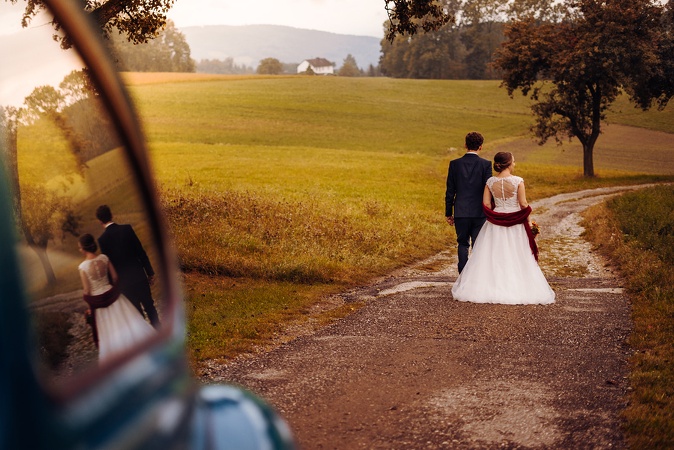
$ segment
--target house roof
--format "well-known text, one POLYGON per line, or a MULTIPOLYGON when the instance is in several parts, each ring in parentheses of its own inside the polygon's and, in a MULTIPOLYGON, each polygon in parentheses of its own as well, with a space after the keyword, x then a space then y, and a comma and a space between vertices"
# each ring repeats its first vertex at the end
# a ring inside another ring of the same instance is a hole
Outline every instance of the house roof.
POLYGON ((334 66, 334 64, 326 59, 324 58, 316 57, 318 58, 309 59, 305 60, 308 62, 314 67, 319 67, 334 66))

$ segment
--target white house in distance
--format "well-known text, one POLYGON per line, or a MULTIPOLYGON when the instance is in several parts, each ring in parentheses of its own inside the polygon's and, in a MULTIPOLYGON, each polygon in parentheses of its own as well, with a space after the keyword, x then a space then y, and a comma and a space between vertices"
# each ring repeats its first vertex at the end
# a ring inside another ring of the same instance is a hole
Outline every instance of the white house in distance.
POLYGON ((308 59, 299 64, 297 68, 297 73, 302 73, 306 72, 309 67, 312 69, 315 74, 320 75, 334 74, 334 64, 324 58, 316 57, 318 58, 308 59))

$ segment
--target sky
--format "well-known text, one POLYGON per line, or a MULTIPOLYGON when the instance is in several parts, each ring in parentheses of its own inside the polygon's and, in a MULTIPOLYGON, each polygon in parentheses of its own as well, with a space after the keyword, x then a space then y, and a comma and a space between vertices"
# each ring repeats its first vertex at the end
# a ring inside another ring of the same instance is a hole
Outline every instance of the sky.
MULTIPOLYGON (((387 17, 384 0, 177 0, 167 16, 179 27, 206 25, 234 25, 263 24, 282 25, 337 33, 383 38, 383 24, 387 17)), ((25 29, 20 26, 21 15, 25 6, 23 2, 13 5, 8 2, 0 0, 0 60, 5 64, 0 64, 0 105, 20 104, 25 96, 38 84, 57 85, 64 75, 82 65, 66 52, 61 51, 51 37, 53 30, 47 17, 38 17, 33 20, 29 28, 25 29), (31 49, 24 51, 19 49, 12 39, 19 33, 24 37, 17 44, 31 49), (37 62, 51 67, 47 72, 35 66, 37 62), (38 74, 42 77, 46 73, 51 76, 36 82, 38 74)))
POLYGON ((242 25, 263 24, 282 25, 337 33, 377 37, 382 38, 384 34, 383 24, 387 17, 384 0, 177 0, 168 15, 178 28, 199 25, 242 25))

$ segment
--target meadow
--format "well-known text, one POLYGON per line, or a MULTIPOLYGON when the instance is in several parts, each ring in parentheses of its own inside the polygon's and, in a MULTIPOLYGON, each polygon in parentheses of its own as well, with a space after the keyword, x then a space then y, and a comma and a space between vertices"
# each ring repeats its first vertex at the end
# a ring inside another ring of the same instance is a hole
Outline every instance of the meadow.
MULTIPOLYGON (((486 138, 483 156, 489 158, 499 150, 513 150, 518 162, 518 174, 526 179, 529 199, 600 186, 673 179, 674 110, 640 112, 621 99, 609 117, 610 124, 596 146, 595 178, 584 180, 578 143, 536 145, 527 135, 531 119, 527 100, 517 95, 513 100, 493 81, 398 80, 382 78, 221 76, 150 74, 127 74, 126 79, 141 113, 150 144, 152 161, 183 269, 188 317, 188 343, 197 373, 211 360, 228 359, 267 341, 292 321, 301 320, 320 299, 455 245, 453 229, 444 222, 445 177, 449 160, 461 155, 465 133, 478 129, 486 138)), ((325 314, 325 323, 350 311, 346 309, 325 314)))

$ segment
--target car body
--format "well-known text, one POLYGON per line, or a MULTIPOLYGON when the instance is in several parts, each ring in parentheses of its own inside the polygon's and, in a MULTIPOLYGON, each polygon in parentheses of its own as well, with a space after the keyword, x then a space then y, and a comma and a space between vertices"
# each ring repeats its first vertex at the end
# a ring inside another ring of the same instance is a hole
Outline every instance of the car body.
MULTIPOLYGON (((286 424, 269 405, 251 393, 232 385, 201 385, 191 375, 185 349, 185 316, 176 260, 159 204, 139 119, 98 31, 76 0, 45 0, 50 15, 40 17, 40 23, 16 34, 0 36, 0 126, 0 153, 4 161, 0 168, 0 449, 294 449, 293 439, 286 424), (97 235, 103 230, 93 215, 96 204, 111 204, 116 218, 133 225, 152 260, 158 281, 152 291, 160 309, 162 323, 155 335, 113 358, 99 362, 83 316, 86 309, 77 275, 77 236, 87 232, 97 235), (52 17, 62 27, 60 33, 71 41, 74 49, 65 52, 53 38, 52 17)), ((2 5, 23 10, 25 2, 2 5)))

